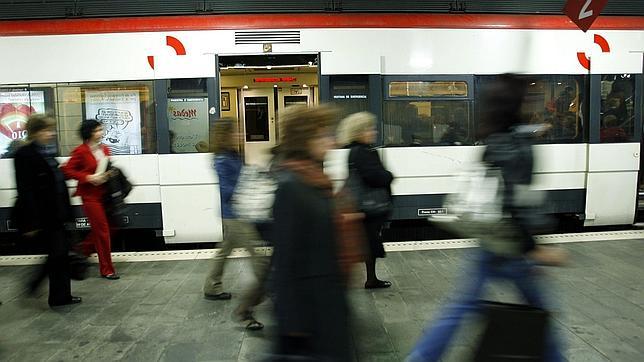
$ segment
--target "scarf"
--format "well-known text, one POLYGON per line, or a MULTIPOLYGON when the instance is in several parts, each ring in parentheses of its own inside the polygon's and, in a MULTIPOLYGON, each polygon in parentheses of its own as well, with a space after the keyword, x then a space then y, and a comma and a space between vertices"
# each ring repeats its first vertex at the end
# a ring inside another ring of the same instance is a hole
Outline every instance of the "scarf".
POLYGON ((366 246, 366 239, 364 227, 362 223, 364 216, 356 211, 355 205, 348 193, 343 189, 334 195, 332 182, 323 171, 323 165, 312 160, 294 160, 292 159, 283 161, 280 166, 298 175, 304 183, 323 191, 326 196, 333 199, 333 217, 336 234, 335 247, 338 258, 338 263, 344 278, 345 283, 348 282, 353 264, 364 261, 366 246))

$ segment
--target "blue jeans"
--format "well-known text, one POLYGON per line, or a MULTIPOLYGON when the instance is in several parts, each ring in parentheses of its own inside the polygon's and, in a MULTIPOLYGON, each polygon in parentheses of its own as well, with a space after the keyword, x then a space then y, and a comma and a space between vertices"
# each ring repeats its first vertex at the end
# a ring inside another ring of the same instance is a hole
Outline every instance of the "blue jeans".
MULTIPOLYGON (((480 307, 479 301, 486 281, 495 278, 504 279, 512 282, 520 292, 527 303, 533 306, 548 310, 538 283, 535 266, 532 262, 524 258, 501 258, 489 252, 481 250, 477 256, 472 269, 466 276, 462 291, 455 301, 447 306, 442 313, 424 333, 413 349, 407 361, 436 361, 440 358, 457 329, 466 313, 479 311, 480 307)), ((546 339, 546 361, 563 361, 562 357, 551 327, 546 339)))

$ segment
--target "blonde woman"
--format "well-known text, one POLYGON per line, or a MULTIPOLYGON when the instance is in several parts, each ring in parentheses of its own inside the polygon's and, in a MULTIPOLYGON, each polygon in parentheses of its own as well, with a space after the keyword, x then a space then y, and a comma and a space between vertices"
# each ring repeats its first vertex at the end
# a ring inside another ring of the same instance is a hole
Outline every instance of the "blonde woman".
MULTIPOLYGON (((348 161, 349 172, 354 171, 361 179, 364 186, 374 188, 384 188, 391 199, 390 185, 393 180, 393 174, 385 169, 376 151, 372 146, 377 140, 376 120, 373 114, 366 112, 358 112, 343 119, 338 129, 338 143, 350 149, 348 161)), ((368 240, 369 252, 365 263, 366 267, 367 277, 365 284, 365 289, 386 288, 391 287, 391 282, 378 279, 375 271, 376 259, 385 257, 385 251, 382 243, 381 232, 383 226, 390 215, 365 215, 364 225, 368 240)))

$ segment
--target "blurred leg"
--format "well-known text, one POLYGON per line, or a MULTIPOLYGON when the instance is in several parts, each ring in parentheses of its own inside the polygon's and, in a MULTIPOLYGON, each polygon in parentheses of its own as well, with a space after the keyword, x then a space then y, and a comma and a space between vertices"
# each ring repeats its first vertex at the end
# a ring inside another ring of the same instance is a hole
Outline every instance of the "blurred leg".
POLYGON ((265 284, 270 266, 270 258, 264 255, 260 255, 255 252, 255 246, 260 244, 261 237, 254 225, 244 222, 238 221, 240 233, 239 232, 240 244, 243 244, 250 255, 250 259, 255 279, 251 285, 245 291, 238 309, 241 312, 248 311, 261 302, 265 294, 265 284))
MULTIPOLYGON (((540 280, 535 267, 530 261, 523 259, 512 263, 510 269, 506 274, 509 279, 511 279, 524 298, 526 302, 532 306, 540 308, 549 311, 549 305, 543 292, 543 289, 540 284, 540 280)), ((546 336, 546 346, 545 357, 546 361, 554 362, 563 361, 558 339, 555 334, 550 322, 546 336)))
POLYGON ((48 298, 49 304, 58 304, 67 302, 71 297, 71 282, 70 275, 71 273, 68 256, 69 246, 65 237, 63 229, 59 230, 46 230, 47 241, 49 244, 49 253, 47 263, 47 270, 49 278, 49 296, 48 298))
POLYGON ((234 246, 234 240, 235 226, 231 219, 223 219, 223 238, 220 253, 215 255, 213 258, 212 266, 209 273, 206 278, 203 290, 205 294, 210 294, 215 295, 223 292, 222 287, 222 281, 224 265, 234 246))
POLYGON ((472 267, 471 272, 465 275, 465 281, 462 285, 462 290, 459 294, 456 301, 448 305, 426 331, 414 347, 408 359, 410 361, 436 361, 442 356, 450 341, 460 324, 463 318, 467 313, 477 311, 479 306, 478 301, 482 293, 485 281, 491 276, 488 254, 481 253, 477 258, 472 267))
POLYGON ((90 235, 93 235, 93 241, 98 255, 100 270, 100 274, 104 276, 115 273, 111 258, 111 243, 109 226, 103 205, 99 202, 91 200, 84 200, 83 207, 91 225, 92 230, 90 235))

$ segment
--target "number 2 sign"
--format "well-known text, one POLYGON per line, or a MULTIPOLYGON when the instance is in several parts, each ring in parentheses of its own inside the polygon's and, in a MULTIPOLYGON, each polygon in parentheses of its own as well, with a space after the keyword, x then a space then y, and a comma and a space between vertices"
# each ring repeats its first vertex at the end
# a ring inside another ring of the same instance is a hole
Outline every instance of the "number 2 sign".
POLYGON ((563 10, 566 15, 583 31, 587 31, 606 5, 609 0, 568 0, 563 10))

